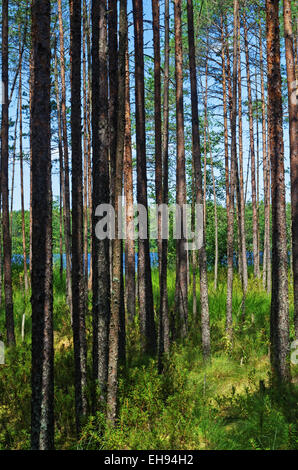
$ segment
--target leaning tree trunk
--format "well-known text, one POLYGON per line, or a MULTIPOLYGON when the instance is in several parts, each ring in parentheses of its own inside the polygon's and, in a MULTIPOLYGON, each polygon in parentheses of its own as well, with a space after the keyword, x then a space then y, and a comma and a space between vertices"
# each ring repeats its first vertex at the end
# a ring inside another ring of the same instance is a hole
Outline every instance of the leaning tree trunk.
POLYGON ((7 344, 12 346, 15 345, 13 306, 12 277, 11 268, 11 241, 9 225, 9 213, 8 190, 8 164, 9 144, 8 140, 9 136, 8 103, 8 0, 2 1, 2 86, 4 87, 3 94, 2 112, 1 135, 1 181, 2 203, 3 244, 3 257, 4 279, 5 307, 7 340, 7 344))
POLYGON ((54 379, 53 375, 54 361, 53 336, 53 297, 52 274, 52 205, 51 182, 50 116, 50 59, 51 55, 50 40, 50 0, 33 0, 31 8, 32 20, 32 40, 34 84, 32 98, 31 136, 32 154, 32 295, 31 299, 32 307, 32 369, 31 373, 32 391, 31 426, 31 443, 32 449, 39 450, 52 449, 54 445, 54 379))
POLYGON ((279 0, 266 0, 267 44, 267 62, 268 84, 269 149, 271 162, 272 184, 272 287, 270 326, 271 356, 271 364, 274 378, 278 383, 290 381, 289 354, 290 349, 289 340, 289 316, 288 293, 288 276, 287 251, 285 197, 284 156, 281 82, 280 54, 279 11, 279 0))
POLYGON ((292 248, 293 270, 294 298, 294 322, 296 339, 298 336, 298 110, 297 87, 295 72, 294 47, 292 21, 291 2, 288 0, 284 0, 284 26, 285 38, 286 56, 287 72, 288 94, 289 122, 290 144, 290 157, 291 179, 291 193, 292 215, 292 248))

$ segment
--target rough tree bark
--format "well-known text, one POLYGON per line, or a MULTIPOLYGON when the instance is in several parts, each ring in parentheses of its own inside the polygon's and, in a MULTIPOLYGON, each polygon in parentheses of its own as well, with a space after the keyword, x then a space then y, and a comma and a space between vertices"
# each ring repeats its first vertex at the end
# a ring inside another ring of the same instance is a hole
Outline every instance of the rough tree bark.
POLYGON ((231 165, 231 174, 229 177, 229 155, 228 132, 227 97, 226 63, 225 56, 226 48, 223 24, 223 19, 221 16, 221 35, 222 47, 221 51, 222 67, 223 104, 224 126, 225 157, 225 170, 226 192, 227 228, 227 260, 228 264, 227 279, 227 291, 226 314, 226 328, 229 338, 231 338, 232 332, 232 306, 233 284, 233 241, 234 235, 233 230, 234 208, 234 175, 232 171, 233 165, 231 165))
POLYGON ((244 43, 245 47, 246 66, 247 84, 248 104, 249 116, 249 125, 250 143, 251 165, 251 183, 252 199, 253 221, 253 248, 254 270, 254 276, 259 277, 260 273, 259 262, 258 239, 258 225, 257 202, 255 166, 255 155, 254 134, 253 117, 252 94, 251 86, 250 65, 249 51, 247 25, 246 14, 244 8, 243 13, 244 43))
POLYGON ((60 61, 61 83, 61 104, 62 120, 63 142, 64 166, 64 209, 63 213, 64 217, 64 235, 65 241, 66 263, 66 286, 67 300, 70 310, 71 320, 72 318, 72 297, 71 274, 71 230, 70 207, 70 195, 69 172, 68 140, 67 129, 66 91, 65 66, 64 33, 63 26, 62 5, 60 0, 58 0, 59 35, 60 45, 60 61))
POLYGON ((125 95, 125 132, 124 155, 124 193, 126 204, 126 228, 125 251, 125 289, 126 307, 129 320, 132 322, 135 316, 136 311, 135 264, 135 251, 134 230, 133 183, 133 171, 132 152, 131 129, 130 95, 130 82, 128 41, 127 40, 126 53, 126 67, 125 74, 126 78, 125 95))
MULTIPOLYGON (((199 127, 198 101, 195 47, 194 34, 193 1, 189 0, 187 2, 188 30, 189 60, 191 88, 192 127, 192 147, 195 171, 195 181, 196 203, 202 205, 203 201, 202 186, 201 161, 200 138, 199 127)), ((205 244, 205 227, 203 224, 203 244, 199 251, 200 285, 201 318, 202 338, 202 347, 204 360, 208 360, 211 354, 210 337, 209 305, 208 300, 207 258, 205 244)))
MULTIPOLYGON (((147 196, 146 152, 145 112, 144 73, 143 29, 143 0, 133 0, 134 33, 135 41, 135 90, 136 124, 136 144, 137 166, 137 203, 142 205, 147 211, 148 207, 147 196)), ((142 344, 143 350, 149 353, 156 353, 156 332, 154 318, 152 284, 149 245, 148 235, 146 239, 138 238, 138 275, 140 328, 142 344)))
POLYGON ((174 0, 175 58, 176 92, 176 118, 177 160, 176 175, 176 203, 179 207, 181 216, 180 237, 176 242, 176 254, 177 258, 176 267, 176 294, 175 309, 178 315, 182 338, 186 337, 188 329, 188 300, 187 277, 187 254, 185 234, 184 211, 183 207, 186 203, 186 185, 185 162, 184 116, 183 93, 183 61, 182 38, 182 4, 181 0, 174 0))
POLYGON ((96 214, 96 209, 99 204, 110 204, 109 185, 108 144, 109 140, 108 127, 107 48, 106 1, 102 0, 98 5, 97 0, 93 0, 92 5, 92 146, 93 150, 92 181, 92 224, 93 230, 92 237, 93 301, 93 376, 100 388, 101 398, 103 400, 106 390, 108 371, 108 346, 110 311, 110 270, 109 239, 99 240, 94 232, 98 221, 96 214))
POLYGON ((83 201, 82 178, 82 147, 81 124, 81 0, 70 0, 70 52, 71 84, 71 132, 72 154, 72 300, 74 352, 75 368, 75 390, 76 420, 77 432, 80 432, 82 417, 87 414, 87 398, 86 394, 87 378, 87 352, 85 322, 85 287, 83 265, 83 201))
POLYGON ((118 78, 118 103, 117 107, 118 111, 116 137, 116 150, 114 187, 115 207, 115 237, 112 241, 113 254, 112 269, 111 313, 109 341, 109 358, 108 381, 107 406, 107 418, 110 425, 115 426, 117 411, 118 366, 119 354, 119 338, 121 303, 121 290, 122 252, 121 247, 122 243, 121 234, 118 230, 118 222, 121 217, 122 206, 120 202, 122 193, 123 169, 124 139, 125 135, 125 85, 126 81, 125 72, 125 67, 127 36, 127 11, 126 0, 120 0, 119 36, 118 78))
POLYGON ((23 145, 22 114, 22 73, 21 52, 21 48, 19 52, 20 57, 19 84, 19 134, 20 132, 19 139, 19 145, 20 167, 20 176, 21 198, 21 205, 22 227, 22 237, 23 257, 24 275, 24 279, 25 293, 27 293, 29 288, 29 283, 27 267, 26 241, 25 228, 25 220, 24 197, 24 188, 23 165, 23 145))
MULTIPOLYGON (((162 142, 162 167, 163 171, 162 180, 162 204, 168 204, 168 151, 169 129, 169 64, 170 52, 169 29, 169 0, 165 0, 164 24, 165 30, 164 49, 165 47, 164 62, 164 84, 163 107, 163 119, 162 142)), ((170 336, 169 327, 168 304, 167 279, 167 265, 168 239, 162 239, 161 256, 160 281, 160 294, 159 339, 158 368, 161 373, 163 365, 162 361, 163 355, 168 353, 170 348, 170 336)), ((165 223, 162 219, 161 224, 165 223)))
POLYGON ((2 204, 3 259, 4 279, 5 307, 7 341, 7 345, 11 346, 15 345, 13 306, 12 278, 11 267, 11 241, 9 225, 9 212, 8 189, 8 164, 9 144, 8 140, 9 132, 8 107, 9 106, 8 99, 8 0, 2 1, 2 86, 4 87, 3 94, 2 112, 1 133, 1 182, 2 204))
POLYGON ((274 380, 280 383, 290 381, 289 354, 290 349, 289 340, 289 319, 288 286, 287 248, 286 227, 285 196, 284 161, 284 152, 283 135, 280 55, 279 5, 279 0, 266 0, 267 49, 268 102, 269 136, 269 148, 271 164, 272 212, 272 285, 271 310, 270 320, 271 362, 274 380))
POLYGON ((291 4, 290 0, 284 0, 283 4, 284 20, 284 27, 286 54, 288 93, 289 125, 290 143, 290 157, 291 179, 291 194, 292 216, 292 248, 293 270, 294 300, 294 322, 296 339, 298 336, 298 105, 297 86, 295 72, 295 65, 294 46, 292 20, 291 4))
POLYGON ((33 76, 34 80, 32 99, 31 137, 32 153, 32 295, 31 299, 32 307, 32 371, 31 375, 32 387, 31 432, 31 448, 37 450, 53 449, 54 445, 54 384, 53 369, 54 365, 53 332, 52 260, 52 212, 51 177, 50 122, 50 0, 33 0, 31 7, 32 23, 33 76))

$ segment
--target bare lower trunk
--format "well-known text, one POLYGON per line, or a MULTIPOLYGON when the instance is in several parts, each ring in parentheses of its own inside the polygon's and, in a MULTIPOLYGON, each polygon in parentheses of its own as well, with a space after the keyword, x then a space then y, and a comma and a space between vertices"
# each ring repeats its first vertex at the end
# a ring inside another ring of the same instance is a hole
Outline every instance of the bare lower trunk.
POLYGON ((133 172, 131 132, 130 96, 129 62, 128 44, 127 42, 126 57, 126 84, 125 91, 126 95, 125 106, 125 131, 124 164, 124 192, 126 203, 126 228, 125 251, 125 291, 126 307, 129 320, 132 322, 135 316, 136 308, 135 268, 135 250, 134 231, 133 182, 133 172))
POLYGON ((279 0, 266 0, 267 42, 268 96, 269 100, 268 107, 269 129, 269 149, 271 162, 272 182, 272 260, 272 291, 270 325, 271 357, 271 363, 273 374, 273 378, 279 382, 286 382, 290 381, 289 354, 290 350, 289 339, 289 320, 288 287, 287 247, 286 228, 284 160, 284 152, 282 120, 282 103, 280 57, 279 12, 279 0))
POLYGON ((107 48, 106 2, 100 2, 100 9, 97 2, 93 0, 92 5, 92 145, 93 151, 92 180, 92 206, 93 210, 92 219, 93 230, 92 235, 92 241, 93 295, 93 379, 100 388, 100 398, 104 401, 108 375, 108 346, 110 311, 110 272, 109 239, 99 240, 94 232, 97 224, 101 219, 95 216, 95 210, 99 204, 110 204, 109 183, 108 148, 109 137, 108 127, 107 48))
POLYGON ((260 277, 259 263, 258 240, 258 223, 257 204, 256 181, 256 170, 255 155, 254 134, 253 117, 252 94, 251 87, 250 66, 249 49, 247 35, 247 26, 245 10, 243 10, 244 39, 245 45, 246 67, 248 100, 249 120, 250 145, 251 161, 251 181, 252 199, 253 221, 253 247, 254 269, 254 277, 260 277))
POLYGON ((32 38, 34 81, 32 100, 32 123, 31 127, 32 163, 32 291, 32 373, 31 444, 32 450, 40 450, 53 449, 54 445, 54 379, 53 375, 54 361, 53 334, 52 255, 52 209, 51 176, 50 123, 50 2, 46 0, 34 0, 31 7, 32 17, 32 38))
POLYGON ((284 0, 284 27, 285 35, 286 57, 287 71, 288 93, 289 121, 290 147, 291 186, 292 220, 292 249, 293 271, 294 301, 294 322, 296 339, 298 336, 298 110, 297 87, 295 72, 294 45, 293 36, 292 19, 291 2, 288 0, 284 0))
POLYGON ((107 418, 109 423, 114 426, 116 421, 117 409, 118 368, 119 354, 119 331, 121 323, 120 317, 121 313, 121 289, 122 251, 121 247, 122 241, 119 237, 118 226, 118 221, 121 216, 121 204, 119 207, 119 200, 121 200, 123 175, 123 160, 125 129, 125 58, 127 39, 127 25, 126 0, 120 0, 120 7, 119 47, 118 82, 118 109, 116 139, 115 180, 114 190, 115 200, 115 238, 112 242, 113 254, 111 304, 111 315, 109 339, 109 365, 108 382, 107 405, 107 418))
MULTIPOLYGON (((197 81, 196 69, 194 31, 193 8, 193 4, 192 0, 188 0, 187 4, 188 24, 189 63, 190 68, 191 90, 192 120, 192 147, 194 156, 195 172, 195 180, 196 202, 201 205, 203 201, 202 186, 201 161, 199 125, 198 104, 197 81)), ((205 225, 203 225, 203 243, 199 250, 200 285, 201 320, 202 336, 202 347, 204 360, 208 360, 211 354, 210 337, 209 305, 208 300, 208 290, 207 263, 205 243, 205 225)), ((207 129, 207 109, 205 115, 207 129)), ((207 86, 206 88, 206 101, 207 99, 207 86)))
POLYGON ((4 88, 3 95, 2 112, 1 135, 1 181, 2 203, 3 246, 4 283, 5 303, 6 326, 7 338, 7 344, 11 346, 15 345, 13 306, 12 277, 11 268, 11 241, 9 225, 9 213, 8 190, 8 166, 9 144, 8 140, 9 134, 8 105, 8 0, 2 1, 2 84, 4 88))
MULTIPOLYGON (((135 45, 135 89, 136 123, 136 143, 137 165, 137 200, 138 204, 142 204, 147 211, 148 206, 147 197, 146 149, 145 114, 144 72, 143 30, 143 0, 133 0, 134 27, 135 45)), ((149 245, 149 238, 143 239, 139 237, 138 244, 138 276, 139 298, 140 327, 143 350, 149 353, 155 353, 156 349, 156 332, 154 319, 153 298, 150 260, 149 245)))
POLYGON ((73 306, 72 297, 71 272, 71 231, 70 208, 70 196, 69 173, 68 139, 67 132, 66 88, 65 71, 65 62, 64 39, 62 9, 61 0, 58 0, 59 33, 60 45, 60 59, 61 81, 61 105, 62 119, 63 141, 64 167, 64 174, 65 178, 64 185, 64 235, 65 241, 66 263, 66 284, 67 302, 70 309, 70 315, 72 320, 72 304, 73 306))
POLYGON ((186 337, 188 329, 188 300, 187 277, 187 255, 184 220, 184 214, 183 205, 186 204, 186 185, 185 162, 185 148, 184 125, 183 85, 183 61, 182 38, 182 4, 181 0, 174 0, 174 6, 175 28, 175 64, 176 86, 176 128, 177 150, 176 185, 176 204, 179 206, 181 215, 180 236, 176 243, 177 262, 176 265, 176 302, 175 309, 178 315, 182 339, 186 337))

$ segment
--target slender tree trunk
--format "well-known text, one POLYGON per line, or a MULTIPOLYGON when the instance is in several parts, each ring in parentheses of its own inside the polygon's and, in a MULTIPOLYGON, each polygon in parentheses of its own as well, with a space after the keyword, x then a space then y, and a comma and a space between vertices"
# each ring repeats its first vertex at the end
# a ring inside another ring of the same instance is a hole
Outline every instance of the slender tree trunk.
POLYGON ((14 194, 15 174, 15 170, 16 152, 17 136, 19 109, 19 102, 20 100, 18 99, 16 115, 15 125, 14 134, 13 155, 12 179, 11 182, 10 203, 10 233, 12 238, 12 232, 13 226, 12 228, 13 220, 13 210, 14 194))
POLYGON ((115 177, 114 181, 115 183, 114 191, 115 201, 115 238, 112 240, 113 254, 111 304, 111 315, 109 341, 109 364, 108 383, 107 406, 107 418, 109 423, 114 426, 116 421, 117 405, 118 371, 119 334, 121 305, 121 287, 122 251, 121 247, 122 243, 121 234, 118 230, 118 222, 121 217, 122 208, 120 203, 122 194, 123 168, 123 161, 125 129, 125 67, 127 36, 127 23, 126 0, 120 0, 119 36, 118 89, 118 114, 117 119, 116 142, 115 177))
MULTIPOLYGON (((187 4, 188 26, 189 63, 190 69, 191 93, 192 121, 192 148, 194 156, 195 170, 195 181, 196 203, 202 205, 203 201, 202 186, 201 159, 199 125, 198 100, 196 66, 195 54, 194 29, 193 6, 193 0, 188 0, 187 4)), ((209 305, 208 300, 208 289, 207 266, 207 261, 205 243, 205 227, 203 224, 203 243, 199 250, 200 285, 201 319, 203 356, 205 360, 209 359, 211 354, 210 337, 209 305)), ((207 95, 207 87, 206 89, 206 97, 207 95)))
POLYGON ((132 153, 131 130, 130 96, 129 56, 128 45, 128 41, 127 40, 126 57, 126 67, 125 74, 126 78, 125 95, 125 131, 124 164, 124 192, 126 203, 126 228, 125 251, 125 291, 126 305, 129 321, 133 321, 136 312, 135 261, 134 221, 133 192, 133 170, 132 153))
POLYGON ((118 112, 117 108, 118 104, 118 56, 117 52, 118 50, 117 27, 118 22, 117 9, 117 0, 108 0, 108 10, 107 14, 108 24, 108 65, 109 87, 109 135, 110 143, 109 141, 110 174, 111 180, 110 191, 112 204, 114 204, 114 182, 116 167, 116 157, 117 135, 117 122, 118 112))
POLYGON ((108 89, 107 60, 107 36, 106 13, 106 0, 99 2, 93 0, 92 5, 92 146, 93 150, 92 155, 93 159, 92 172, 92 221, 93 231, 92 235, 93 297, 93 376, 100 388, 102 400, 105 396, 108 374, 108 347, 110 312, 110 270, 109 239, 99 240, 94 232, 98 219, 96 212, 97 205, 110 203, 109 186, 108 143, 109 139, 108 130, 108 89))
MULTIPOLYGON (((245 214, 244 184, 243 167, 243 132, 242 109, 242 89, 241 66, 241 53, 240 30, 240 18, 238 18, 238 105, 239 127, 239 186, 240 206, 239 210, 240 214, 240 219, 241 229, 240 234, 242 269, 243 293, 245 294, 247 290, 248 280, 247 260, 246 239, 245 214)), ((243 304, 244 307, 244 301, 243 304)))
MULTIPOLYGON (((162 182, 162 204, 168 204, 168 150, 169 128, 169 64, 170 52, 169 29, 169 0, 165 0, 165 7, 164 20, 165 34, 164 44, 165 49, 164 76, 163 116, 162 154, 163 181, 162 182)), ((159 340, 159 353, 158 368, 161 373, 163 365, 162 363, 163 353, 168 354, 170 347, 170 334, 169 327, 168 304, 167 279, 167 263, 168 241, 165 237, 162 241, 162 245, 160 277, 160 295, 159 340)), ((161 220, 162 227, 166 221, 161 220)))
POLYGON ((188 300, 187 277, 187 254, 185 234, 184 206, 186 203, 186 184, 185 161, 184 115, 183 94, 183 61, 182 38, 182 4, 181 0, 174 0, 174 7, 175 33, 175 64, 176 86, 176 128, 177 150, 176 187, 176 203, 179 207, 181 216, 180 237, 176 243, 177 262, 176 267, 176 302, 175 309, 178 315, 181 331, 182 338, 186 337, 188 329, 188 300))
MULTIPOLYGON (((161 108, 161 82, 160 59, 160 13, 159 0, 152 0, 153 30, 154 58, 154 111, 155 133, 155 180, 156 202, 158 206, 162 204, 162 131, 161 108)), ((158 212, 158 258, 159 272, 161 272, 161 214, 158 212)))
POLYGON ((294 302, 294 322, 296 339, 298 336, 298 110, 297 87, 295 72, 294 43, 293 38, 292 17, 291 4, 290 0, 284 0, 283 4, 284 10, 284 26, 285 38, 286 56, 287 72, 288 94, 289 122, 290 146, 291 187, 292 219, 292 248, 293 270, 294 302))
POLYGON ((279 0, 266 0, 267 44, 268 94, 269 101, 268 106, 269 128, 269 149, 271 162, 272 182, 272 270, 272 287, 270 329, 271 353, 271 362, 274 379, 281 383, 290 381, 289 354, 290 350, 289 339, 289 320, 288 287, 287 249, 286 228, 285 195, 284 162, 284 154, 282 112, 281 76, 280 63, 279 4, 279 0))
POLYGON ((259 21, 259 33, 260 55, 260 64, 261 86, 262 116, 262 141, 263 163, 263 173, 264 195, 264 241, 263 274, 263 287, 270 291, 270 277, 271 272, 270 253, 270 164, 268 158, 266 132, 266 107, 265 96, 264 73, 263 53, 262 34, 262 29, 261 18, 259 21))
MULTIPOLYGON (((29 263, 30 275, 32 278, 32 233, 33 229, 32 216, 32 202, 33 204, 32 195, 32 139, 30 139, 30 206, 29 213, 30 211, 29 218, 29 234, 30 238, 29 245, 29 263)), ((30 120, 30 135, 32 135, 32 99, 34 83, 34 79, 33 56, 33 51, 32 46, 30 51, 29 68, 30 73, 29 84, 29 98, 30 120)))
MULTIPOLYGON (((86 24, 85 28, 86 34, 87 51, 88 73, 88 83, 87 106, 87 127, 88 137, 87 141, 88 155, 88 167, 87 171, 88 175, 87 179, 88 185, 88 195, 89 215, 90 233, 93 234, 92 221, 92 176, 91 153, 91 115, 92 87, 92 72, 91 55, 90 32, 90 11, 88 16, 87 11, 84 17, 86 24)), ((90 264, 88 284, 88 290, 91 290, 92 286, 93 261, 92 250, 92 241, 90 244, 90 264)), ((85 9, 87 8, 85 2, 85 9)))
POLYGON ((23 148, 22 141, 23 143, 22 134, 22 66, 20 63, 19 80, 19 130, 20 134, 19 138, 20 146, 19 144, 20 164, 20 175, 21 197, 21 205, 22 227, 22 239, 23 255, 24 277, 25 293, 28 293, 29 284, 27 268, 26 239, 25 234, 25 221, 24 198, 24 186, 23 181, 24 183, 23 172, 23 148))
POLYGON ((230 338, 232 334, 232 307, 233 285, 233 241, 234 235, 233 231, 234 215, 234 193, 233 172, 229 177, 229 156, 228 133, 227 101, 226 65, 225 57, 226 49, 223 25, 223 19, 221 16, 221 32, 222 48, 221 52, 222 60, 222 74, 223 96, 224 131, 225 151, 225 169, 226 191, 227 228, 227 260, 228 264, 227 277, 227 291, 226 314, 226 330, 230 338))
POLYGON ((8 103, 8 0, 2 1, 2 85, 4 88, 3 95, 2 112, 1 135, 1 181, 2 203, 3 244, 4 281, 5 305, 7 344, 11 346, 15 345, 14 323, 13 306, 12 278, 11 271, 11 241, 9 225, 9 213, 8 190, 8 164, 9 144, 8 140, 9 136, 8 103))
MULTIPOLYGON (((136 118, 136 144, 137 166, 137 203, 142 205, 147 211, 148 207, 147 196, 146 152, 145 112, 144 73, 143 29, 143 0, 133 0, 134 31, 135 41, 135 96, 136 118)), ((148 353, 155 353, 156 349, 156 332, 154 319, 153 298, 150 260, 149 243, 149 238, 143 239, 139 236, 138 245, 138 275, 140 328, 142 344, 143 350, 148 353)), ((148 226, 148 216, 147 218, 147 228, 148 226)))
POLYGON ((73 229, 72 236, 72 298, 74 354, 75 364, 75 395, 77 432, 80 432, 82 417, 87 414, 87 399, 86 395, 87 377, 86 378, 87 370, 87 352, 85 322, 85 289, 83 265, 83 201, 82 178, 82 149, 81 126, 81 4, 80 0, 70 0, 70 54, 71 76, 71 131, 72 153, 72 225, 73 229))
POLYGON ((64 189, 65 193, 64 198, 64 235, 65 241, 66 263, 66 284, 67 302, 70 308, 71 320, 72 318, 72 304, 73 306, 72 297, 71 272, 71 231, 70 208, 70 196, 69 173, 68 139, 67 132, 67 122, 66 99, 65 61, 64 40, 62 9, 61 0, 58 0, 59 33, 60 43, 60 59, 61 81, 61 100, 62 122, 63 136, 64 170, 65 179, 64 184, 64 189))
POLYGON ((215 291, 217 289, 218 275, 218 250, 219 252, 218 243, 218 223, 217 206, 216 185, 214 171, 213 159, 211 141, 208 121, 207 119, 207 136, 209 144, 209 145, 211 172, 213 188, 214 207, 215 233, 215 254, 214 277, 214 287, 215 291))
POLYGON ((54 445, 54 379, 53 375, 54 361, 53 336, 53 306, 52 273, 52 209, 51 176, 50 121, 50 2, 46 0, 33 0, 31 8, 32 20, 32 41, 34 84, 32 98, 31 142, 32 150, 32 219, 33 223, 32 240, 32 370, 31 447, 35 450, 53 449, 54 445))
POLYGON ((63 211, 64 203, 63 205, 64 189, 64 177, 63 154, 62 129, 61 123, 62 123, 61 115, 60 96, 59 90, 58 71, 58 60, 57 55, 56 40, 55 43, 55 58, 54 73, 55 87, 56 101, 57 111, 58 133, 58 141, 59 163, 60 189, 59 193, 60 197, 60 202, 59 225, 59 232, 60 264, 60 279, 64 278, 63 277, 63 228, 63 211))
POLYGON ((251 163, 251 179, 252 199, 253 221, 253 247, 254 269, 254 276, 258 278, 260 274, 259 265, 258 238, 258 221, 257 206, 256 183, 256 179, 255 156, 254 133, 253 118, 252 95, 251 86, 250 67, 249 48, 247 34, 247 24, 245 10, 243 10, 244 43, 245 43, 246 68, 247 82, 248 105, 249 115, 249 125, 250 141, 251 163))
POLYGON ((87 69, 86 46, 86 33, 87 17, 86 0, 84 0, 83 3, 83 122, 84 144, 84 181, 83 190, 84 212, 84 271, 85 285, 86 305, 88 308, 88 157, 88 121, 87 95, 88 91, 87 86, 87 69))

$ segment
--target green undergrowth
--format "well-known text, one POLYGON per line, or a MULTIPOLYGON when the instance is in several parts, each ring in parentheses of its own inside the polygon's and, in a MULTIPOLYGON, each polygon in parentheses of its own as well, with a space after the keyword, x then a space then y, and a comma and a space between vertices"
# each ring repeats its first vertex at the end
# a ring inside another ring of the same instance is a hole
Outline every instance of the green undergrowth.
MULTIPOLYGON (((169 357, 165 358, 163 374, 158 374, 156 359, 141 355, 137 320, 127 328, 127 360, 119 374, 119 409, 117 425, 112 429, 106 425, 103 410, 98 411, 87 419, 78 440, 75 434, 73 349, 70 320, 64 294, 65 280, 60 280, 58 273, 54 273, 55 406, 55 444, 57 449, 283 449, 297 449, 297 366, 292 366, 293 383, 290 387, 279 390, 271 388, 269 356, 269 328, 270 298, 263 289, 261 282, 250 279, 243 322, 241 286, 237 276, 234 285, 233 312, 234 331, 232 343, 225 335, 225 308, 226 298, 225 273, 223 269, 219 274, 219 284, 215 291, 211 273, 209 281, 209 297, 212 352, 212 362, 204 364, 201 351, 199 284, 197 288, 198 310, 197 317, 192 319, 192 288, 190 287, 189 305, 190 327, 188 339, 182 343, 178 341, 172 345, 169 357)), ((25 296, 20 289, 15 289, 14 300, 17 346, 14 350, 6 350, 6 364, 0 367, 0 449, 28 449, 30 445, 30 367, 31 363, 30 340, 31 323, 30 312, 30 292, 25 296), (24 340, 20 337, 23 314, 25 314, 24 340)), ((90 303, 87 315, 88 365, 88 379, 91 384, 92 317, 90 303)), ((170 316, 173 310, 175 282, 175 272, 169 271, 168 280, 170 316)), ((156 316, 159 304, 158 273, 153 271, 153 284, 156 316)), ((4 310, 1 306, 0 331, 4 330, 4 310)), ((293 314, 292 297, 289 313, 293 314)))

